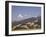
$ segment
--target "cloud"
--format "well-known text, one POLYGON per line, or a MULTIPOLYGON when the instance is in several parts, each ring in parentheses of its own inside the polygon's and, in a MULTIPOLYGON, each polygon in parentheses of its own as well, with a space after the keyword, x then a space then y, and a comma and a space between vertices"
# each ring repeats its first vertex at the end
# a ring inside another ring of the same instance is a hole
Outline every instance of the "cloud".
POLYGON ((30 18, 30 16, 26 14, 25 15, 19 14, 18 15, 16 19, 16 21, 24 20, 25 19, 30 18))
POLYGON ((18 14, 18 17, 17 15, 16 21, 19 21, 24 19, 24 16, 22 14, 18 14))
POLYGON ((16 17, 20 18, 23 18, 22 14, 20 14, 16 17))

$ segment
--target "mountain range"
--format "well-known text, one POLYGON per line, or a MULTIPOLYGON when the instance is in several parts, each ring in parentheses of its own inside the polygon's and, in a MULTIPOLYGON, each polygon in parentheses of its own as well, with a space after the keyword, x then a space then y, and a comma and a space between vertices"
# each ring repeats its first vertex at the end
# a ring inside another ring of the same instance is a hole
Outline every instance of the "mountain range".
POLYGON ((12 25, 15 26, 19 24, 23 24, 29 22, 34 22, 36 20, 40 21, 38 22, 41 23, 41 16, 36 16, 38 17, 33 17, 26 19, 20 21, 16 21, 12 22, 12 25))

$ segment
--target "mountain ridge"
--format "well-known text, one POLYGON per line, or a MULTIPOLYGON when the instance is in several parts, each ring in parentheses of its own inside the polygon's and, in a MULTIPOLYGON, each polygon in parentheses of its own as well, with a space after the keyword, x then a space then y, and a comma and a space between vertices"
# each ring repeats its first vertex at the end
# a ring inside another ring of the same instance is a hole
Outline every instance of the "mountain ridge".
POLYGON ((22 24, 28 22, 32 22, 37 19, 41 20, 41 16, 36 16, 38 17, 34 17, 23 20, 17 22, 15 21, 11 23, 17 25, 19 24, 22 24))

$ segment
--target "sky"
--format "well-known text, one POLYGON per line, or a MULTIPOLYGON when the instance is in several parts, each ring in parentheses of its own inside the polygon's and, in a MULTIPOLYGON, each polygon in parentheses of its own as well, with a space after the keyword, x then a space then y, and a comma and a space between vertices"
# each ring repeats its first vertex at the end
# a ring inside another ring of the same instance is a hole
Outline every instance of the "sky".
POLYGON ((23 20, 28 18, 40 16, 41 14, 41 7, 37 7, 27 6, 12 6, 12 21, 18 21, 23 20))

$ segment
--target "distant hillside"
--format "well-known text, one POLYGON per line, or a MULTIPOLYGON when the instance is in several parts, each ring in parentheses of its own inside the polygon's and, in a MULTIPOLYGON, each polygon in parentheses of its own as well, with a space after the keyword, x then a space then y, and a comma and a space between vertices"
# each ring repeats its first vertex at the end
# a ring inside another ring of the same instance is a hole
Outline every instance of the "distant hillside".
POLYGON ((39 17, 34 17, 23 20, 17 22, 17 21, 12 22, 12 24, 19 25, 17 24, 22 24, 28 22, 33 22, 33 21, 38 19, 40 21, 41 20, 41 16, 37 16, 39 17))

